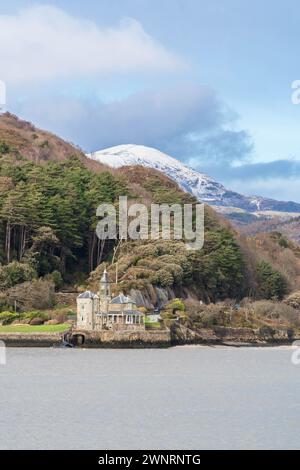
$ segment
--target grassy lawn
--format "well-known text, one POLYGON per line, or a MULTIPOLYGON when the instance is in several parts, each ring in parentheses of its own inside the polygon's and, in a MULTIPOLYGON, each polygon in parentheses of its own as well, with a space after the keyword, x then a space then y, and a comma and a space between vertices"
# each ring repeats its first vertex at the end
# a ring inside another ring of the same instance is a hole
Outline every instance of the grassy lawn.
POLYGON ((160 322, 149 322, 145 321, 146 330, 147 329, 160 329, 161 327, 161 326, 160 322))
POLYGON ((34 333, 38 332, 53 333, 62 332, 66 330, 70 327, 70 324, 63 323, 65 324, 51 325, 25 325, 27 324, 21 325, 10 325, 0 326, 0 334, 3 333, 34 333))

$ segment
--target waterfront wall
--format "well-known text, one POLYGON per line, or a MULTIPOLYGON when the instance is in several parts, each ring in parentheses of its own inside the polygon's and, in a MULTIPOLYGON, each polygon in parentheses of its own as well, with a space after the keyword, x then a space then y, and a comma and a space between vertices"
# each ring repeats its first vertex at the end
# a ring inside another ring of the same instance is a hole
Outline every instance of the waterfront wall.
POLYGON ((40 332, 36 333, 0 333, 0 340, 4 342, 6 346, 11 347, 45 347, 58 346, 61 344, 64 335, 61 333, 49 333, 40 332))
POLYGON ((173 345, 180 344, 224 344, 228 343, 241 344, 245 343, 261 345, 268 344, 289 344, 299 336, 293 330, 282 328, 283 329, 268 328, 270 327, 255 329, 243 327, 239 328, 216 326, 209 328, 201 328, 196 330, 192 330, 179 325, 174 325, 171 329, 171 340, 173 345))
POLYGON ((76 346, 88 348, 159 348, 187 344, 227 344, 244 345, 242 344, 257 345, 290 344, 294 339, 300 339, 298 335, 287 329, 262 329, 240 328, 215 327, 205 329, 191 330, 182 328, 178 329, 171 328, 171 330, 142 330, 136 331, 132 330, 122 331, 103 330, 101 331, 90 331, 77 329, 62 333, 46 333, 42 332, 34 333, 0 333, 0 340, 5 342, 8 347, 49 347, 61 345, 63 338, 76 346))
POLYGON ((169 330, 160 330, 156 331, 138 330, 114 331, 110 330, 94 331, 89 331, 76 329, 67 336, 68 341, 78 346, 104 348, 144 348, 166 347, 171 346, 171 336, 169 330))
POLYGON ((256 329, 246 328, 237 328, 219 327, 215 327, 214 330, 215 334, 223 341, 230 341, 256 343, 280 343, 289 342, 294 339, 294 331, 290 329, 282 328, 283 329, 275 328, 277 329, 268 327, 256 329))

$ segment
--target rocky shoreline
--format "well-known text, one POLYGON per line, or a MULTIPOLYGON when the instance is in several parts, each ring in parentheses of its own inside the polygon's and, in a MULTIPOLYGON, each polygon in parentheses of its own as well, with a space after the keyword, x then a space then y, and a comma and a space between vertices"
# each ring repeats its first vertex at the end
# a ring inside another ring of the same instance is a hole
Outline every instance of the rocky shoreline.
POLYGON ((59 347, 62 343, 64 336, 62 333, 44 333, 41 332, 37 333, 0 333, 0 341, 3 341, 7 347, 55 347, 59 347))
POLYGON ((172 342, 178 344, 234 344, 236 345, 245 344, 257 346, 258 345, 289 344, 300 337, 293 330, 282 328, 283 329, 263 328, 254 329, 243 327, 237 328, 218 326, 211 328, 205 328, 193 330, 176 326, 172 330, 172 342))
POLYGON ((154 331, 98 331, 100 332, 90 331, 72 330, 61 333, 0 333, 0 341, 4 342, 7 347, 62 347, 65 340, 77 347, 92 348, 164 348, 181 345, 210 345, 237 346, 235 347, 244 346, 268 346, 289 345, 295 340, 300 338, 300 336, 295 334, 289 330, 260 329, 242 328, 215 327, 210 329, 188 330, 170 329, 154 331))

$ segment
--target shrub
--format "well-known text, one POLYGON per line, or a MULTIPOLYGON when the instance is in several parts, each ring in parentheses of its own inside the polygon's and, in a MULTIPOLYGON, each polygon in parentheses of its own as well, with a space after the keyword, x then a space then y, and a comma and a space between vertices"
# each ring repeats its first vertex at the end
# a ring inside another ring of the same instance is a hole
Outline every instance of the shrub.
POLYGON ((67 319, 67 315, 65 313, 61 312, 55 315, 55 319, 60 323, 64 323, 67 319))
POLYGON ((275 302, 268 300, 260 300, 252 303, 251 305, 257 316, 261 318, 272 318, 272 316, 274 312, 275 306, 275 302))
POLYGON ((142 313, 146 315, 148 311, 146 307, 142 306, 137 309, 142 313))
POLYGON ((44 320, 47 320, 49 316, 46 313, 38 311, 30 311, 28 312, 24 312, 24 318, 31 320, 35 319, 36 318, 40 318, 44 320))
POLYGON ((49 141, 47 140, 45 140, 41 142, 40 145, 41 148, 49 148, 50 146, 49 141))
POLYGON ((53 307, 55 301, 54 286, 53 282, 43 279, 39 279, 31 282, 27 282, 17 285, 13 287, 7 291, 7 304, 14 306, 15 302, 16 302, 18 308, 22 311, 30 311, 41 308, 41 309, 45 309, 53 307))
POLYGON ((284 300, 285 303, 293 308, 300 309, 300 292, 295 292, 291 294, 284 300))
POLYGON ((73 317, 77 315, 77 313, 73 310, 68 310, 66 314, 69 318, 69 316, 72 317, 73 317))
POLYGON ((169 287, 173 285, 174 279, 172 274, 169 270, 165 269, 161 269, 157 271, 156 275, 157 283, 163 287, 169 287))
POLYGON ((5 292, 0 292, 0 312, 9 311, 13 311, 14 309, 12 305, 11 306, 8 304, 7 295, 6 296, 5 292))
POLYGON ((257 274, 260 292, 262 297, 266 299, 272 299, 281 300, 287 293, 288 288, 286 279, 280 272, 276 270, 268 263, 262 260, 257 266, 257 274))
POLYGON ((3 290, 26 281, 30 281, 36 277, 36 271, 29 264, 17 262, 18 261, 14 261, 6 265, 0 267, 0 289, 3 290))
POLYGON ((55 289, 56 291, 60 289, 63 285, 63 279, 61 273, 57 270, 56 270, 51 273, 46 275, 44 279, 49 280, 53 282, 55 287, 55 289))
POLYGON ((172 310, 173 314, 174 313, 177 311, 185 311, 185 307, 184 303, 181 299, 177 298, 176 298, 172 300, 164 307, 168 310, 172 310))
POLYGON ((184 300, 185 309, 186 309, 188 313, 193 315, 198 313, 201 309, 201 304, 199 300, 191 297, 188 297, 188 298, 184 300))
POLYGON ((10 152, 10 148, 8 144, 6 142, 2 141, 0 141, 0 155, 8 154, 10 152))
POLYGON ((252 312, 252 318, 262 321, 269 320, 276 320, 277 323, 287 323, 296 326, 300 324, 300 319, 299 312, 295 309, 289 305, 288 305, 283 302, 279 302, 267 300, 260 300, 248 304, 247 308, 249 312, 252 312))
POLYGON ((205 306, 201 313, 198 315, 197 322, 199 326, 207 328, 220 324, 223 325, 228 322, 224 322, 225 318, 224 319, 223 311, 220 304, 210 304, 206 306, 205 306))
POLYGON ((176 315, 170 311, 161 311, 160 314, 161 317, 165 326, 169 327, 174 323, 176 319, 176 315))
POLYGON ((6 325, 10 324, 15 320, 20 319, 20 314, 13 312, 6 311, 0 313, 0 323, 4 325, 6 325))

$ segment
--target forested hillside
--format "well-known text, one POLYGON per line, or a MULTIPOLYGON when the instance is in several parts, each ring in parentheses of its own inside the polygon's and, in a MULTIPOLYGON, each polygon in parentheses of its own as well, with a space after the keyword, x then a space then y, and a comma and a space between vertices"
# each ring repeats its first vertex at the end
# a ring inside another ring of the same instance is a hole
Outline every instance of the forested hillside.
POLYGON ((95 171, 102 171, 106 166, 87 158, 83 152, 79 148, 72 144, 67 142, 55 135, 47 131, 39 129, 29 122, 20 119, 16 116, 9 113, 0 114, 0 151, 4 152, 9 151, 10 157, 17 160, 21 158, 25 158, 38 164, 43 164, 49 161, 56 161, 60 162, 68 159, 72 156, 76 156, 89 168, 95 171))
POLYGON ((272 220, 268 220, 256 221, 240 228, 240 231, 247 235, 252 236, 261 233, 279 232, 281 233, 291 240, 292 240, 299 244, 300 242, 300 217, 295 217, 288 220, 280 221, 272 220))
MULTIPOLYGON (((34 282, 40 278, 54 283, 58 289, 64 286, 96 285, 105 265, 113 277, 118 263, 118 280, 126 292, 131 289, 144 290, 156 286, 172 290, 182 297, 188 291, 208 303, 228 298, 239 299, 245 296, 264 298, 281 298, 296 285, 289 280, 292 275, 280 262, 267 255, 269 244, 259 250, 252 239, 242 238, 207 205, 205 212, 205 247, 199 251, 187 251, 182 241, 130 241, 121 243, 114 241, 101 242, 95 235, 97 205, 109 201, 117 206, 119 195, 128 195, 130 201, 146 203, 196 203, 195 199, 178 188, 177 184, 166 176, 150 168, 128 167, 118 170, 110 170, 94 162, 95 168, 91 166, 81 151, 49 134, 48 145, 41 144, 41 137, 48 134, 10 116, 0 117, 0 291, 5 294, 23 283, 34 282), (46 158, 44 151, 47 146, 46 158)), ((300 253, 273 239, 280 253, 289 251, 297 261, 300 253)), ((13 296, 4 297, 3 308, 19 295, 14 292, 13 296)))

